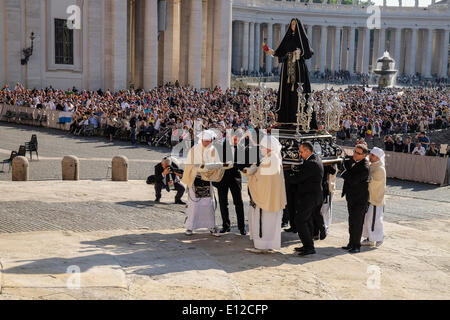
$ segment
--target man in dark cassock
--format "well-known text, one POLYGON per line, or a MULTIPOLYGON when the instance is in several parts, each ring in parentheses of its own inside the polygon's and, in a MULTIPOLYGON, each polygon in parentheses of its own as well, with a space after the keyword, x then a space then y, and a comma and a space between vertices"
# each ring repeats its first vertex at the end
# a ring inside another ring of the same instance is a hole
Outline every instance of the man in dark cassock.
MULTIPOLYGON (((311 91, 311 87, 309 77, 309 72, 306 65, 305 60, 310 59, 314 53, 307 36, 304 27, 298 19, 293 18, 284 38, 279 46, 277 50, 270 49, 266 52, 278 58, 282 65, 277 105, 277 111, 278 117, 277 122, 281 124, 293 124, 297 122, 298 94, 297 90, 299 83, 303 83, 303 91, 306 95, 307 102, 311 91)), ((311 125, 311 129, 317 129, 316 117, 314 113, 311 125)))

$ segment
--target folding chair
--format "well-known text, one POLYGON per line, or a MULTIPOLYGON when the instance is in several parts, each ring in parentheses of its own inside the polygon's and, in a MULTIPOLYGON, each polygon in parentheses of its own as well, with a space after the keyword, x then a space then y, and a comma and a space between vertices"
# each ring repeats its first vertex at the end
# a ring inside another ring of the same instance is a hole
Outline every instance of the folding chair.
POLYGON ((6 159, 2 161, 2 170, 0 172, 4 173, 4 166, 5 164, 9 164, 9 169, 8 173, 9 172, 11 171, 12 163, 13 159, 17 156, 17 152, 16 151, 12 151, 9 159, 6 159))
POLYGON ((22 144, 19 148, 19 150, 17 154, 17 156, 21 156, 25 157, 26 155, 26 147, 23 145, 22 144))
POLYGON ((33 134, 31 138, 30 142, 26 142, 25 145, 26 151, 29 151, 30 153, 30 160, 32 160, 32 153, 33 151, 36 152, 37 157, 39 160, 38 150, 38 146, 37 135, 33 134))

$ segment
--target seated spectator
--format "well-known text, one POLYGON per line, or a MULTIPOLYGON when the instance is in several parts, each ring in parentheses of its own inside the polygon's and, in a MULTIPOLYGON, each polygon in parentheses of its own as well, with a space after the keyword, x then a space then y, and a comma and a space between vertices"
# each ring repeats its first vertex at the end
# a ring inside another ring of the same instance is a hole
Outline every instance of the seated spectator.
POLYGON ((400 136, 397 135, 395 139, 394 148, 394 152, 403 152, 404 146, 404 145, 400 137, 400 136))
POLYGON ((409 136, 407 136, 406 141, 403 146, 403 152, 405 153, 412 154, 412 152, 416 146, 411 140, 411 137, 409 136))
POLYGON ((432 144, 431 142, 430 148, 426 151, 425 155, 428 156, 436 156, 440 153, 439 152, 436 148, 436 144, 433 142, 432 144))
POLYGON ((422 131, 416 136, 416 140, 422 144, 422 146, 426 151, 429 146, 430 144, 430 139, 427 137, 426 136, 424 131, 422 131))
POLYGON ((394 140, 393 140, 391 135, 387 135, 389 136, 385 136, 384 141, 385 147, 385 151, 394 151, 394 140))
POLYGON ((94 128, 95 129, 99 128, 98 127, 98 121, 97 117, 93 114, 92 114, 89 119, 89 124, 91 124, 94 128))
POLYGON ((414 155, 419 155, 424 156, 426 151, 424 147, 422 147, 422 144, 418 142, 412 153, 414 155))

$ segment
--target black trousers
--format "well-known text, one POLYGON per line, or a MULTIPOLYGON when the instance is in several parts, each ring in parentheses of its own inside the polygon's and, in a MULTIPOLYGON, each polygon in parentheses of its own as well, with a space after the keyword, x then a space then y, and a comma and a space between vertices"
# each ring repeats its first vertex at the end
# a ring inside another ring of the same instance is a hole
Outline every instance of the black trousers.
MULTIPOLYGON (((181 200, 182 197, 185 191, 185 189, 180 183, 176 182, 175 184, 174 182, 175 191, 176 189, 177 193, 175 197, 175 201, 181 200)), ((163 184, 162 183, 157 181, 155 184, 155 188, 156 198, 159 199, 161 198, 161 192, 163 188, 166 189, 167 187, 163 184)), ((168 191, 170 192, 170 188, 168 191)))
POLYGON ((313 213, 313 226, 314 224, 313 233, 313 237, 316 236, 320 236, 321 233, 325 233, 326 231, 325 225, 323 217, 321 213, 321 206, 318 206, 314 212, 313 213))
POLYGON ((349 232, 350 236, 349 245, 354 248, 361 248, 361 237, 362 235, 365 216, 368 206, 367 202, 358 203, 354 203, 348 202, 349 224, 349 232))
POLYGON ((295 223, 296 217, 296 193, 297 187, 296 185, 286 184, 286 189, 287 205, 285 209, 284 210, 283 218, 283 222, 289 222, 291 228, 297 231, 296 226, 296 221, 295 223))
POLYGON ((320 210, 321 205, 305 206, 300 205, 297 202, 296 209, 295 224, 300 239, 305 249, 314 249, 313 233, 314 227, 313 216, 315 212, 319 209, 320 210))
POLYGON ((237 217, 237 222, 239 230, 245 230, 244 209, 242 197, 242 183, 232 179, 228 180, 230 181, 223 182, 217 187, 218 191, 219 202, 220 208, 223 224, 223 228, 226 229, 230 228, 231 224, 229 217, 228 202, 228 192, 231 191, 237 217))

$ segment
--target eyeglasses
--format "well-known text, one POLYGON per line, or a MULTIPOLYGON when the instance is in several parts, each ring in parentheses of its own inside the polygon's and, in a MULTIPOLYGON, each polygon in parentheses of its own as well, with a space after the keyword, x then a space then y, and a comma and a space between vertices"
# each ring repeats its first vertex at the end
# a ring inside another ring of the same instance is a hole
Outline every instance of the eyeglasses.
POLYGON ((354 151, 354 153, 359 155, 363 155, 365 154, 357 151, 354 151))

